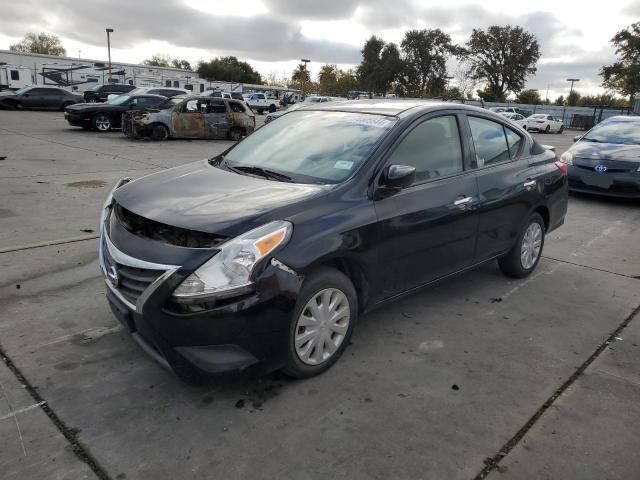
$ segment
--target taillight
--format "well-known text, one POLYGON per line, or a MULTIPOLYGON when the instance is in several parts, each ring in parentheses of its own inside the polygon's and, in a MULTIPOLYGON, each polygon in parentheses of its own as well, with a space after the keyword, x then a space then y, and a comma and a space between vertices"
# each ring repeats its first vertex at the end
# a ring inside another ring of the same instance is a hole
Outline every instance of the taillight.
POLYGON ((569 165, 561 161, 558 160, 554 162, 554 164, 563 174, 567 175, 568 173, 569 165))

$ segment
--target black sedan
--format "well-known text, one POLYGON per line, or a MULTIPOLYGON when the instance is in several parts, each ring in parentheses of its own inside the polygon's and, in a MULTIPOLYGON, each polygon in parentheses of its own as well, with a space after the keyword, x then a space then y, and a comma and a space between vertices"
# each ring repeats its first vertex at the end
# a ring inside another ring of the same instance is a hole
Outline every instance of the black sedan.
POLYGON ((593 128, 581 137, 576 137, 576 143, 566 152, 561 156, 561 160, 569 166, 569 189, 573 191, 620 197, 635 198, 640 198, 640 118, 629 116, 617 116, 604 121, 593 128))
POLYGON ((49 87, 27 86, 15 92, 6 92, 0 94, 0 108, 19 110, 27 109, 50 110, 62 110, 71 105, 82 102, 83 98, 79 95, 74 94, 61 88, 53 87, 49 87))
POLYGON ((168 99, 159 95, 120 95, 104 103, 85 103, 71 106, 65 109, 65 118, 71 125, 96 130, 100 132, 106 132, 115 128, 121 128, 121 121, 123 113, 132 110, 139 110, 156 107, 168 99))
POLYGON ((536 269, 547 233, 563 224, 567 206, 567 166, 509 120, 486 110, 458 104, 402 102, 356 101, 293 111, 249 135, 217 157, 162 171, 134 181, 122 180, 111 193, 102 212, 99 254, 110 308, 144 350, 187 381, 200 381, 212 374, 241 371, 260 373, 280 368, 297 379, 318 374, 332 366, 347 347, 359 314, 494 259, 508 277, 524 278, 536 269))

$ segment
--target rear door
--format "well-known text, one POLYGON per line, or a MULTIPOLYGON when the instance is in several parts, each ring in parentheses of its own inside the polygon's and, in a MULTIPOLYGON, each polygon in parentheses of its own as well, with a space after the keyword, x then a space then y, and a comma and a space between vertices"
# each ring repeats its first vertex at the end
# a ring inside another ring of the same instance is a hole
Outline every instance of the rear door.
POLYGON ((524 148, 526 144, 524 134, 518 132, 505 123, 476 114, 467 116, 473 157, 473 166, 477 174, 479 197, 479 223, 475 262, 484 261, 507 251, 512 247, 529 212, 539 201, 543 185, 539 184, 537 167, 529 165, 527 153, 524 148))
POLYGON ((50 89, 40 88, 33 88, 25 93, 22 97, 22 103, 25 108, 47 108, 47 103, 49 99, 46 95, 46 91, 50 89))
POLYGON ((386 160, 385 165, 408 165, 416 168, 416 179, 414 184, 386 198, 378 200, 374 203, 379 221, 379 268, 386 280, 383 284, 385 298, 420 286, 469 266, 473 262, 478 220, 476 207, 478 200, 477 185, 474 172, 470 169, 468 148, 460 134, 464 117, 450 110, 424 117, 408 129, 400 138, 386 160))
POLYGON ((213 98, 206 98, 200 101, 202 105, 200 109, 204 111, 204 134, 206 138, 219 139, 226 139, 231 126, 231 120, 226 103, 222 98, 215 99, 213 98))

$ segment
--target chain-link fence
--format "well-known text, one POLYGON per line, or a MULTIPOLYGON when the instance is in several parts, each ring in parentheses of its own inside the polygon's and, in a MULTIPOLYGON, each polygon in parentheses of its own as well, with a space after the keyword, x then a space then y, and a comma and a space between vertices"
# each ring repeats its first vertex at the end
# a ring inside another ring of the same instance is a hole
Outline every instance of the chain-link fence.
POLYGON ((576 107, 549 105, 541 105, 491 102, 471 101, 465 101, 464 104, 470 104, 486 108, 499 107, 510 107, 515 109, 519 113, 526 117, 537 113, 550 115, 562 120, 566 127, 584 130, 590 129, 596 124, 610 117, 618 115, 629 115, 633 114, 630 108, 611 108, 598 106, 590 107, 576 107))

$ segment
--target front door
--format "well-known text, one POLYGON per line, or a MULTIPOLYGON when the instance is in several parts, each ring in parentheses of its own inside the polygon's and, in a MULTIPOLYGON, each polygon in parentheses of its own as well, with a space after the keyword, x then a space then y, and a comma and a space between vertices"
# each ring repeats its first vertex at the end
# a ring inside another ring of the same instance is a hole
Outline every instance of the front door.
POLYGON ((512 247, 527 216, 539 199, 538 168, 528 164, 524 135, 507 126, 492 119, 477 116, 467 116, 472 139, 471 146, 475 153, 474 162, 477 173, 480 207, 476 261, 482 261, 491 258, 507 251, 512 247))
POLYGON ((386 165, 406 165, 416 167, 416 179, 413 185, 375 202, 380 235, 379 266, 385 277, 384 298, 422 285, 470 266, 474 258, 478 219, 476 207, 478 194, 475 174, 469 167, 467 146, 460 136, 460 125, 465 117, 452 113, 428 117, 420 121, 402 136, 386 161, 386 165))
POLYGON ((175 109, 172 114, 172 118, 173 136, 180 138, 203 138, 204 134, 204 115, 200 108, 200 103, 198 99, 192 99, 183 103, 180 107, 175 109))

